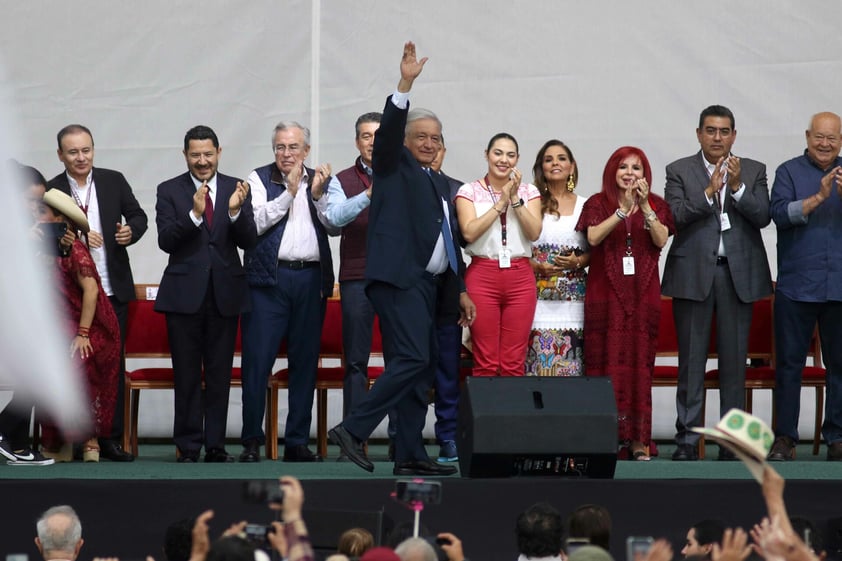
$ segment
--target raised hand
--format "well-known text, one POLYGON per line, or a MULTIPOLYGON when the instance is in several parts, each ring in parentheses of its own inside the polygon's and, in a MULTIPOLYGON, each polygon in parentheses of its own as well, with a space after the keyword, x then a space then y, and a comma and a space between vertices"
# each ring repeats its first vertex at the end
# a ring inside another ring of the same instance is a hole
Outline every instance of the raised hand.
POLYGON ((518 203, 518 189, 522 179, 522 172, 513 166, 510 176, 510 180, 503 186, 502 191, 504 198, 508 198, 511 203, 518 203))
POLYGON ((720 157, 711 176, 709 184, 705 191, 708 197, 712 199, 716 197, 723 186, 724 171, 723 167, 725 163, 725 157, 720 157))
POLYGON ((623 189, 618 201, 621 212, 625 214, 630 214, 635 203, 635 197, 636 193, 634 185, 633 185, 626 189, 623 189))
POLYGON ((726 164, 728 176, 727 183, 732 192, 738 191, 742 182, 741 179, 741 169, 740 160, 738 157, 731 155, 726 159, 726 164))
POLYGON ((229 215, 234 216, 239 212, 248 195, 250 187, 249 183, 244 181, 237 181, 236 187, 229 200, 229 215))
POLYGON ((742 528, 738 528, 735 530, 728 528, 724 532, 721 544, 714 542, 711 554, 712 561, 743 561, 752 553, 752 548, 748 543, 748 536, 742 528))
POLYGON ((416 49, 415 44, 411 41, 407 41, 404 46, 403 53, 400 65, 401 78, 398 87, 398 91, 405 93, 410 90, 414 81, 420 74, 428 58, 424 57, 419 61, 416 55, 416 49))
POLYGON ((287 189, 294 198, 296 196, 299 187, 302 174, 302 167, 301 163, 297 162, 296 164, 287 175, 286 180, 287 185, 287 189))
POLYGON ((196 191, 193 196, 193 215, 198 219, 203 216, 205 209, 205 197, 209 190, 207 185, 207 181, 203 181, 202 185, 196 191))
POLYGON ((313 199, 319 200, 324 192, 324 188, 328 181, 331 175, 331 168, 330 164, 322 164, 315 169, 315 176, 312 185, 311 191, 313 199))
POLYGON ((837 190, 841 189, 838 182, 840 175, 842 175, 842 166, 835 166, 830 172, 823 176, 820 182, 820 189, 818 193, 821 203, 830 196, 833 186, 835 180, 837 183, 837 190))

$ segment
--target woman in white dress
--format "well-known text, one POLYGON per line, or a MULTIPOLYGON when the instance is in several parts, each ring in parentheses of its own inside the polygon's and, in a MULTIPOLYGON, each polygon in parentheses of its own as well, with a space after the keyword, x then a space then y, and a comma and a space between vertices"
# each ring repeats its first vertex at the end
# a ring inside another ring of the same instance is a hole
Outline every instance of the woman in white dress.
POLYGON ((560 140, 553 139, 545 143, 538 153, 533 168, 534 183, 540 191, 543 222, 541 234, 533 244, 531 262, 537 284, 538 300, 527 353, 526 374, 538 376, 579 376, 583 374, 584 342, 583 338, 586 267, 589 262, 589 250, 585 233, 574 231, 586 199, 574 193, 578 178, 578 169, 570 149, 560 140))

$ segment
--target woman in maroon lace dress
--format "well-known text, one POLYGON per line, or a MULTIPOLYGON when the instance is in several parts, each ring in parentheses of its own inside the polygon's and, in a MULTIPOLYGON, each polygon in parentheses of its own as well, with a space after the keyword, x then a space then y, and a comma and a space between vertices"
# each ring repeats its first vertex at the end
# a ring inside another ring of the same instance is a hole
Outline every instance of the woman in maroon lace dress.
POLYGON ((602 191, 592 196, 585 204, 576 229, 585 232, 591 248, 590 268, 585 300, 585 325, 584 330, 586 376, 611 376, 617 402, 619 443, 632 459, 648 461, 651 432, 651 382, 655 355, 660 312, 659 255, 674 227, 672 215, 664 199, 650 192, 651 169, 645 154, 639 148, 626 146, 619 149, 610 157, 604 169, 602 191))
MULTIPOLYGON (((56 254, 47 257, 55 263, 56 282, 61 292, 65 313, 67 334, 72 338, 70 350, 72 357, 79 361, 79 371, 85 373, 95 434, 89 435, 83 446, 84 461, 99 461, 98 437, 107 437, 110 433, 117 391, 117 379, 120 363, 120 340, 118 320, 101 285, 95 265, 85 245, 77 239, 73 243, 69 251, 61 250, 57 238, 54 245, 56 254)), ((87 232, 89 228, 85 215, 72 198, 56 189, 46 191, 40 211, 40 223, 67 224, 67 228, 87 232)), ((45 423, 42 428, 44 454, 62 461, 71 461, 73 451, 54 426, 45 423)))

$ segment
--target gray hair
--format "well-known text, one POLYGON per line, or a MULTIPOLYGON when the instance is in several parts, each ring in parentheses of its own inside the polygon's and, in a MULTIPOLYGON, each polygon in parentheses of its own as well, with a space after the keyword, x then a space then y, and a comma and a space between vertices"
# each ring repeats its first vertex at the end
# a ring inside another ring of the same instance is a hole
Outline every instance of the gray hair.
POLYGON ((300 129, 303 133, 305 146, 310 146, 310 132, 309 128, 305 127, 296 121, 281 121, 275 126, 271 140, 273 151, 274 149, 274 143, 276 134, 282 131, 294 128, 300 129))
POLYGON ((433 120, 437 123, 440 130, 443 128, 441 122, 435 113, 430 110, 422 108, 415 108, 408 111, 405 133, 413 122, 424 119, 429 119, 433 120))
POLYGON ((52 552, 73 553, 82 536, 82 527, 80 519, 72 507, 65 505, 52 507, 43 513, 36 523, 37 533, 43 552, 52 552), (50 518, 60 516, 70 519, 68 525, 51 523, 50 518))
POLYGON ((437 561, 438 558, 436 552, 430 544, 422 538, 416 537, 411 537, 400 543, 394 550, 396 554, 400 557, 402 561, 437 561))

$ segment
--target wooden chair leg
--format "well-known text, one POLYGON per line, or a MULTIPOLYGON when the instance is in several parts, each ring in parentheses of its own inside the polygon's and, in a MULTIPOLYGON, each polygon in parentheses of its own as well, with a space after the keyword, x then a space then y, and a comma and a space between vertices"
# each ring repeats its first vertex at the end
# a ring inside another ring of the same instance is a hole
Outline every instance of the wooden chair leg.
POLYGON ((131 418, 129 427, 131 438, 131 452, 136 458, 138 455, 138 423, 139 401, 140 390, 136 389, 132 389, 130 402, 131 404, 131 418))
POLYGON ((267 391, 267 410, 265 415, 267 426, 265 431, 266 437, 266 453, 267 459, 273 460, 277 460, 278 456, 278 395, 279 389, 277 385, 272 384, 267 391))
POLYGON ((819 454, 819 450, 821 439, 821 429, 823 417, 824 399, 824 387, 818 384, 815 388, 816 395, 815 398, 815 419, 813 445, 813 454, 814 456, 819 454))
POLYGON ((317 411, 317 454, 323 458, 327 458, 327 396, 328 390, 324 388, 320 388, 316 390, 317 411))
POLYGON ((753 392, 750 388, 746 388, 745 393, 745 411, 751 415, 753 411, 753 392))

